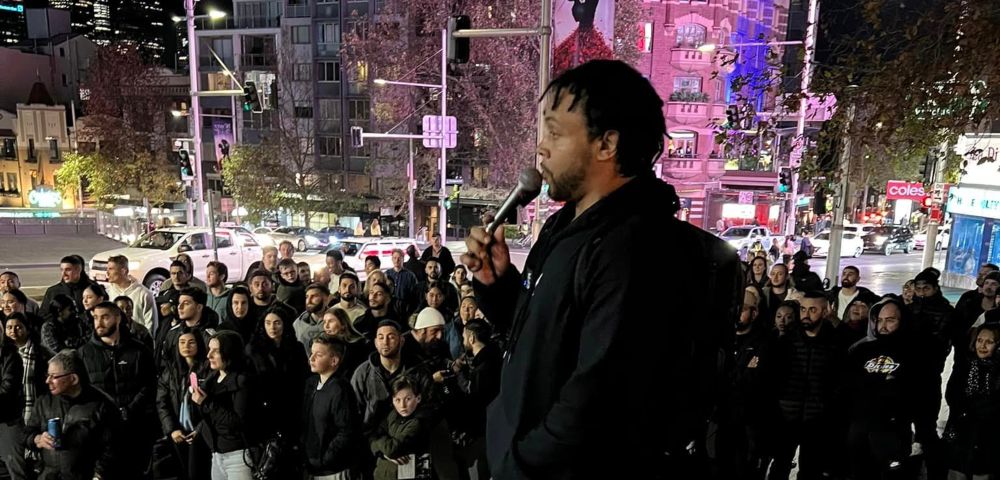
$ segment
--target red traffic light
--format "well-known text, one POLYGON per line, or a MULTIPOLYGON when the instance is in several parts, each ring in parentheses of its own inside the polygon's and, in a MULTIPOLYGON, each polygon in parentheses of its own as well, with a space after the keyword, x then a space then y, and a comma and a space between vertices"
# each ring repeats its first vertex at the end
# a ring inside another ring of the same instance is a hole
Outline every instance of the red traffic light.
POLYGON ((922 202, 922 206, 925 208, 930 208, 933 204, 933 198, 929 196, 928 196, 924 198, 922 202))

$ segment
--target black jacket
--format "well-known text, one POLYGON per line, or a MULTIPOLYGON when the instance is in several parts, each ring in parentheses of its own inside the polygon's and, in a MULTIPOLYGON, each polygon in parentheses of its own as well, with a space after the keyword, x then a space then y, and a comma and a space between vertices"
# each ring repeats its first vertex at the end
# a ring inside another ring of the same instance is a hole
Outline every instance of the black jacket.
MULTIPOLYGON (((179 321, 175 324, 161 324, 157 334, 159 349, 157 350, 156 361, 157 371, 161 371, 165 368, 167 364, 172 363, 177 359, 177 355, 179 339, 183 332, 186 322, 179 321)), ((193 328, 200 333, 206 347, 219 326, 219 320, 217 314, 212 310, 206 307, 202 310, 202 315, 198 323, 193 328)))
POLYGON ((319 375, 313 375, 305 382, 301 412, 301 422, 303 429, 301 438, 307 460, 306 469, 309 474, 315 476, 333 475, 355 465, 360 448, 364 441, 361 436, 361 421, 355 394, 349 383, 341 374, 332 375, 319 389, 319 375))
POLYGON ((82 294, 85 289, 94 283, 86 274, 81 273, 79 281, 75 283, 71 284, 62 281, 48 288, 45 293, 38 312, 46 321, 52 318, 49 312, 50 304, 55 297, 60 294, 64 294, 74 299, 79 310, 83 310, 82 294))
MULTIPOLYGON (((0 423, 10 424, 22 418, 25 409, 24 384, 24 372, 23 363, 16 345, 5 337, 0 343, 0 423)), ((40 396, 43 392, 47 390, 36 390, 40 396)), ((48 366, 43 364, 43 369, 48 366)))
POLYGON ((79 317, 70 317, 65 323, 53 318, 46 320, 41 329, 41 341, 44 346, 53 352, 58 352, 65 349, 75 349, 87 343, 93 332, 92 323, 88 324, 79 317))
POLYGON ((913 322, 914 331, 934 338, 938 344, 935 349, 939 353, 934 357, 938 360, 937 365, 938 374, 943 371, 945 359, 951 350, 954 333, 954 328, 952 323, 954 310, 950 303, 939 290, 936 295, 929 297, 914 297, 913 302, 907 306, 908 312, 913 322))
POLYGON ((105 478, 113 478, 116 467, 116 442, 120 426, 120 415, 111 398, 98 389, 87 385, 76 398, 46 394, 36 399, 29 422, 25 427, 22 442, 26 448, 41 452, 44 466, 40 479, 81 480, 92 480, 95 473, 105 478), (62 422, 61 448, 54 450, 39 450, 34 441, 36 436, 47 431, 48 419, 60 418, 62 422))
POLYGON ((365 313, 356 319, 353 325, 356 331, 361 334, 370 342, 374 342, 376 336, 378 324, 383 320, 390 319, 397 321, 402 329, 400 333, 404 334, 410 331, 408 319, 391 310, 383 317, 376 317, 369 307, 365 313))
POLYGON ((296 316, 305 311, 305 287, 301 282, 289 283, 285 282, 283 278, 279 278, 279 282, 276 285, 276 290, 275 295, 276 299, 294 309, 296 316))
POLYGON ((241 372, 228 373, 222 382, 218 382, 219 372, 214 372, 205 380, 203 388, 207 396, 198 409, 203 419, 196 428, 199 437, 203 439, 213 453, 227 453, 247 448, 247 442, 254 443, 258 436, 251 427, 253 418, 257 414, 254 402, 256 387, 250 376, 241 372))
MULTIPOLYGON (((301 344, 291 334, 284 337, 280 347, 276 347, 270 339, 254 339, 247 348, 247 358, 255 369, 257 383, 260 387, 260 400, 263 401, 264 414, 260 421, 268 438, 273 437, 274 432, 279 431, 287 438, 296 438, 299 434, 298 413, 295 409, 302 404, 302 396, 303 386, 309 373, 309 363, 301 344)), ((286 327, 286 331, 292 331, 291 327, 286 327)))
MULTIPOLYGON (((162 430, 163 435, 169 436, 172 432, 179 430, 185 433, 190 433, 188 429, 183 427, 180 420, 181 404, 186 398, 190 409, 192 425, 196 427, 202 419, 196 404, 190 398, 190 376, 191 371, 186 364, 182 365, 178 362, 174 362, 160 374, 158 381, 156 403, 157 412, 162 430)), ((207 362, 195 366, 194 372, 198 376, 200 388, 204 388, 204 382, 209 373, 207 362)))
POLYGON ((708 286, 711 272, 695 229, 675 219, 661 204, 676 196, 668 185, 649 176, 633 179, 576 217, 572 202, 548 219, 528 257, 523 274, 513 266, 490 287, 475 282, 476 295, 485 314, 500 330, 509 332, 508 360, 503 368, 500 393, 488 411, 487 444, 489 466, 495 479, 535 478, 654 478, 662 472, 657 462, 640 461, 621 462, 622 458, 659 458, 686 435, 687 419, 674 415, 651 415, 636 423, 636 412, 683 411, 691 406, 689 373, 698 370, 691 357, 698 320, 703 318, 694 312, 713 291, 708 286), (651 238, 670 238, 671 248, 686 253, 680 258, 658 257, 651 266, 641 247, 651 238), (649 271, 691 272, 692 278, 668 275, 649 282, 649 271), (671 310, 650 311, 648 300, 671 303, 671 310), (661 342, 655 347, 641 346, 651 337, 661 342), (657 369, 655 382, 649 374, 650 365, 657 369))
POLYGON ((800 326, 779 339, 776 379, 779 409, 785 421, 792 422, 819 420, 829 420, 838 413, 837 393, 842 379, 846 352, 832 324, 825 323, 816 337, 809 337, 800 326))
POLYGON ((822 281, 818 275, 810 270, 808 265, 802 266, 798 266, 789 274, 796 290, 804 292, 817 291, 823 291, 822 281))
POLYGON ((416 277, 418 283, 426 281, 426 275, 425 266, 424 262, 417 258, 408 256, 408 260, 404 264, 404 268, 412 272, 416 277))
POLYGON ((499 393, 503 359, 499 347, 492 343, 488 343, 477 355, 466 354, 466 364, 459 372, 456 379, 462 395, 462 400, 456 404, 463 410, 462 420, 459 425, 455 425, 452 429, 462 431, 476 438, 484 436, 486 427, 486 410, 499 393))
POLYGON ((716 420, 721 423, 731 421, 741 423, 756 421, 766 423, 775 413, 773 406, 776 400, 773 385, 775 371, 777 367, 775 356, 775 339, 758 317, 749 333, 735 336, 733 348, 733 365, 730 373, 728 386, 730 390, 720 407, 716 420))
POLYGON ((946 390, 946 397, 950 410, 945 436, 948 446, 948 468, 971 475, 995 475, 1000 469, 1000 458, 996 454, 1000 446, 1000 436, 996 435, 1000 427, 1000 366, 995 353, 992 359, 981 360, 974 353, 970 354, 967 349, 963 349, 963 355, 956 362, 946 390))
POLYGON ((434 257, 433 252, 433 246, 428 246, 424 251, 420 259, 420 260, 424 265, 429 259, 436 258, 438 259, 441 272, 440 278, 445 280, 449 279, 456 266, 453 256, 449 249, 445 246, 443 244, 438 257, 434 257))
POLYGON ((151 351, 137 340, 133 339, 128 331, 122 328, 120 342, 114 346, 106 345, 95 333, 91 338, 90 342, 79 348, 78 353, 85 364, 92 385, 108 394, 122 413, 127 425, 148 427, 153 416, 156 394, 156 371, 151 351))

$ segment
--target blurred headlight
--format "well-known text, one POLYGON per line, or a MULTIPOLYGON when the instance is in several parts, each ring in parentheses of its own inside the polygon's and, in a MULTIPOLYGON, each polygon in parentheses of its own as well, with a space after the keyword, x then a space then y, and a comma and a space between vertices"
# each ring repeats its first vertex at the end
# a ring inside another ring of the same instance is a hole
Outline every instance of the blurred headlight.
POLYGON ((129 261, 128 264, 128 268, 130 271, 139 269, 139 268, 141 264, 139 261, 129 261))

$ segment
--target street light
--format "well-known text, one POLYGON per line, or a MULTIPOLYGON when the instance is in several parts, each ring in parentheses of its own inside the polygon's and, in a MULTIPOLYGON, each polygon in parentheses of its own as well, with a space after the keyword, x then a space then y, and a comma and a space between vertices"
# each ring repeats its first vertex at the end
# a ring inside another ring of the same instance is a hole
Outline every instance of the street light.
POLYGON ((396 85, 416 87, 441 89, 442 85, 435 84, 415 83, 411 82, 407 82, 391 81, 379 78, 379 79, 372 80, 374 84, 382 86, 387 85, 396 85))
MULTIPOLYGON (((191 18, 197 19, 206 18, 210 18, 214 20, 225 18, 228 14, 224 11, 216 10, 211 10, 208 14, 202 15, 196 15, 191 18)), ((171 17, 171 20, 176 23, 178 23, 187 20, 188 17, 184 16, 184 17, 175 15, 171 17)))
POLYGON ((188 116, 191 115, 187 112, 186 112, 178 110, 171 110, 170 112, 172 116, 176 118, 188 116))

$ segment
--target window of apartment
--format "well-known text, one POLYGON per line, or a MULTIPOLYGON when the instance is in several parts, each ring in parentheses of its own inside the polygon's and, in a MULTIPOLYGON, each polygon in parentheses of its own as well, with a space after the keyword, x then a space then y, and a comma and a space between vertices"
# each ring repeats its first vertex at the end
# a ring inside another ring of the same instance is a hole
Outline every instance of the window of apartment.
POLYGON ((349 119, 353 121, 357 120, 368 121, 370 118, 370 102, 366 99, 352 99, 348 101, 349 109, 349 119))
POLYGON ((319 63, 319 82, 329 82, 333 83, 340 82, 340 61, 323 61, 319 63))
POLYGON ((647 22, 640 25, 641 31, 641 36, 639 42, 639 47, 640 51, 648 53, 652 51, 653 27, 653 23, 647 22))
POLYGON ((7 192, 14 192, 19 191, 19 189, 17 173, 12 173, 8 172, 7 175, 7 192))
POLYGON ((685 24, 678 27, 677 34, 677 43, 679 47, 695 48, 704 44, 706 39, 707 31, 704 26, 697 24, 685 24))
POLYGON ((675 77, 673 92, 701 92, 701 77, 675 77))
POLYGON ((696 155, 697 149, 697 133, 690 131, 677 131, 669 133, 671 139, 669 143, 668 149, 670 157, 687 157, 696 155))
POLYGON ((255 129, 260 130, 269 129, 272 127, 271 110, 265 110, 261 113, 245 112, 243 114, 243 127, 249 129, 255 129))
POLYGON ((65 53, 65 49, 61 47, 59 49, 59 56, 65 58, 66 54, 65 53))
POLYGON ((60 161, 60 154, 58 145, 58 141, 56 139, 52 139, 49 141, 50 157, 50 162, 56 162, 60 161))
POLYGON ((294 44, 309 44, 310 42, 309 26, 292 26, 292 38, 294 44))
POLYGON ((342 137, 319 137, 319 154, 323 156, 342 156, 342 152, 343 142, 342 137))
POLYGON ((313 118, 313 106, 294 106, 294 113, 296 118, 313 118))
POLYGON ((312 80, 312 64, 295 64, 293 72, 293 81, 300 81, 307 82, 312 80))
POLYGON ((341 113, 342 111, 340 99, 319 99, 320 113, 320 118, 326 120, 339 120, 342 118, 341 113))
POLYGON ((320 23, 318 26, 318 38, 317 42, 320 44, 336 44, 340 43, 340 27, 339 23, 334 23, 320 23))
POLYGON ((353 33, 358 36, 359 39, 364 39, 366 36, 366 24, 362 21, 355 21, 351 20, 353 21, 348 21, 346 31, 353 33))
POLYGON ((28 140, 29 144, 28 149, 28 161, 33 162, 37 161, 35 146, 34 139, 29 138, 28 140))
POLYGON ((66 75, 62 73, 61 77, 63 86, 68 86, 68 80, 66 75))
POLYGON ((730 31, 726 28, 721 28, 719 36, 719 45, 729 45, 731 42, 730 35, 730 31))
POLYGON ((16 160, 16 139, 12 138, 5 138, 0 140, 0 158, 16 160))

